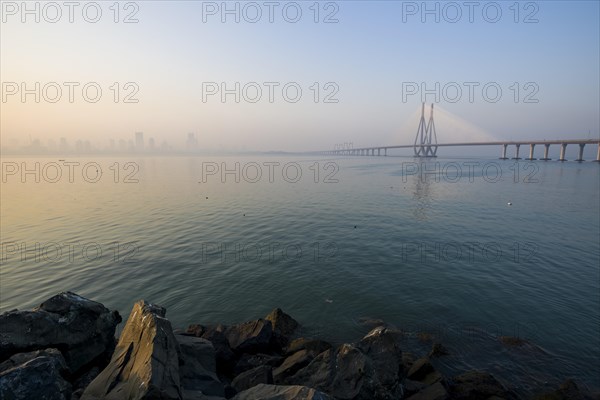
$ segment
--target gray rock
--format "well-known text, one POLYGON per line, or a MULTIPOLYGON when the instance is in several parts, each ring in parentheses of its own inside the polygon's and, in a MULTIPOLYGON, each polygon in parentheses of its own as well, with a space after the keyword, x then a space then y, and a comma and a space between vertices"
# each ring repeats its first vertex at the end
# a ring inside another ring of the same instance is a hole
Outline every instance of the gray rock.
POLYGON ((267 366, 263 365, 250 370, 243 373, 239 375, 233 380, 231 385, 237 392, 241 392, 245 390, 249 389, 259 384, 272 384, 274 383, 272 367, 267 366))
POLYGON ((182 400, 182 391, 180 387, 179 369, 178 344, 174 336, 170 322, 165 317, 166 310, 159 306, 150 304, 142 300, 135 304, 120 338, 110 363, 86 389, 81 400, 118 400, 126 398, 132 400, 145 399, 143 400, 182 400))
POLYGON ((10 311, 0 315, 0 362, 17 353, 27 352, 49 348, 56 348, 61 351, 71 372, 76 374, 84 370, 91 364, 108 360, 114 348, 115 342, 114 336, 116 325, 122 321, 117 311, 112 312, 99 303, 87 299, 70 292, 63 292, 49 299, 32 311, 10 311))
POLYGON ((47 400, 67 400, 71 398, 72 386, 65 378, 68 373, 66 362, 61 352, 56 349, 48 349, 14 355, 0 365, 0 398, 10 400, 28 400, 32 399, 47 400))
POLYGON ((213 396, 224 396, 224 389, 222 384, 218 378, 216 372, 216 366, 215 351, 211 342, 205 339, 191 336, 179 335, 174 335, 177 341, 180 349, 179 365, 180 381, 182 388, 187 391, 202 391, 203 394, 213 396))
POLYGON ((260 384, 252 388, 242 392, 236 395, 232 400, 334 400, 326 394, 304 386, 283 386, 260 384))
POLYGON ((431 358, 440 357, 449 354, 448 350, 440 343, 435 343, 432 345, 432 349, 430 352, 428 356, 431 358))
POLYGON ((260 319, 239 324, 231 326, 225 330, 225 335, 232 350, 238 353, 247 353, 254 354, 260 352, 268 352, 270 348, 270 344, 273 330, 271 322, 263 319, 260 319))

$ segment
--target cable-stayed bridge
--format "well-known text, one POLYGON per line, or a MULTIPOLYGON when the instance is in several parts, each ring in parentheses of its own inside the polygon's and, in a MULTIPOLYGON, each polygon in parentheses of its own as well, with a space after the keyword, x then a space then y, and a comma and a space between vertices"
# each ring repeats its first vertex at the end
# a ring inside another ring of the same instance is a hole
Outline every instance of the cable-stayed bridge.
POLYGON ((328 155, 363 156, 387 156, 388 150, 397 149, 413 148, 415 157, 431 158, 437 156, 438 147, 489 146, 501 146, 501 159, 509 159, 507 152, 508 146, 514 146, 515 150, 512 159, 520 160, 520 146, 529 146, 529 153, 525 160, 536 160, 534 152, 536 146, 544 146, 543 157, 538 160, 551 160, 549 156, 550 146, 555 145, 561 146, 558 161, 567 161, 565 157, 567 145, 579 145, 579 151, 576 161, 582 162, 585 145, 597 145, 598 149, 595 161, 600 163, 600 139, 531 140, 507 141, 466 142, 448 143, 438 143, 433 116, 433 104, 428 122, 425 124, 424 103, 414 143, 412 144, 384 146, 378 146, 355 148, 350 144, 338 146, 332 150, 323 151, 318 153, 328 155))

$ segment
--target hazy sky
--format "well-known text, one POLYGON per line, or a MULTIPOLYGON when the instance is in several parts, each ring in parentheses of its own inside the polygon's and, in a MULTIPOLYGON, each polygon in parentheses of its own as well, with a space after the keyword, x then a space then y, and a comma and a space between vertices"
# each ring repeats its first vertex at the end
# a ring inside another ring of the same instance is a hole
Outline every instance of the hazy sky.
POLYGON ((188 132, 195 132, 203 149, 307 150, 331 148, 338 142, 353 142, 355 147, 412 143, 418 122, 422 86, 430 91, 425 100, 438 103, 436 126, 440 143, 462 140, 599 137, 600 118, 599 1, 404 2, 400 1, 278 2, 231 2, 171 1, 117 2, 75 2, 72 9, 60 2, 26 2, 32 13, 26 14, 21 2, 2 1, 1 54, 2 107, 1 112, 2 141, 57 138, 87 139, 103 147, 110 138, 132 140, 135 130, 177 146, 182 145, 188 132), (221 98, 222 82, 230 93, 221 98), (23 99, 23 88, 31 91, 23 99), (224 6, 233 13, 222 13, 224 6), (128 18, 139 22, 123 23, 128 18))

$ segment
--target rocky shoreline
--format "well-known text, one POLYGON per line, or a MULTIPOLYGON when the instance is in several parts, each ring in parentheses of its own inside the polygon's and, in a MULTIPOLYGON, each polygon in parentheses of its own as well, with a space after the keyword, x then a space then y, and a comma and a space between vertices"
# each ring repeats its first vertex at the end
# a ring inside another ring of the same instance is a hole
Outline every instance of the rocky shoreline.
MULTIPOLYGON (((356 342, 335 346, 321 339, 298 335, 300 324, 278 307, 263 318, 228 326, 194 324, 183 330, 174 330, 166 316, 166 308, 141 300, 135 303, 119 338, 115 339, 115 330, 122 319, 118 312, 109 310, 101 304, 69 292, 63 292, 47 300, 32 311, 10 311, 0 315, 0 399, 70 400, 129 399, 194 400, 369 400, 518 399, 517 394, 486 371, 468 371, 448 378, 436 369, 431 361, 448 353, 442 343, 434 343, 428 354, 415 354, 400 345, 403 333, 382 323, 356 342)), ((583 393, 572 380, 568 380, 555 390, 537 395, 535 399, 600 399, 598 395, 583 393)))

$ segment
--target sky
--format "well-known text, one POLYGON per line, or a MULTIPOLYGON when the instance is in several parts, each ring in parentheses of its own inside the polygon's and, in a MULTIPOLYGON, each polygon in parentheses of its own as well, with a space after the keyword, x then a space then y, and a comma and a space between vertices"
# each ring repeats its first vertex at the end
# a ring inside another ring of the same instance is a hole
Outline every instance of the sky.
POLYGON ((0 76, 2 82, 1 145, 26 144, 31 140, 88 140, 99 147, 106 146, 110 139, 132 140, 138 130, 160 143, 165 140, 175 148, 184 147, 188 131, 196 134, 201 149, 302 151, 329 149, 340 143, 353 143, 354 147, 407 144, 414 142, 422 101, 435 104, 437 136, 440 143, 463 141, 600 138, 600 9, 598 1, 566 1, 432 2, 390 1, 206 2, 198 1, 76 2, 67 7, 64 2, 2 1, 0 76))

